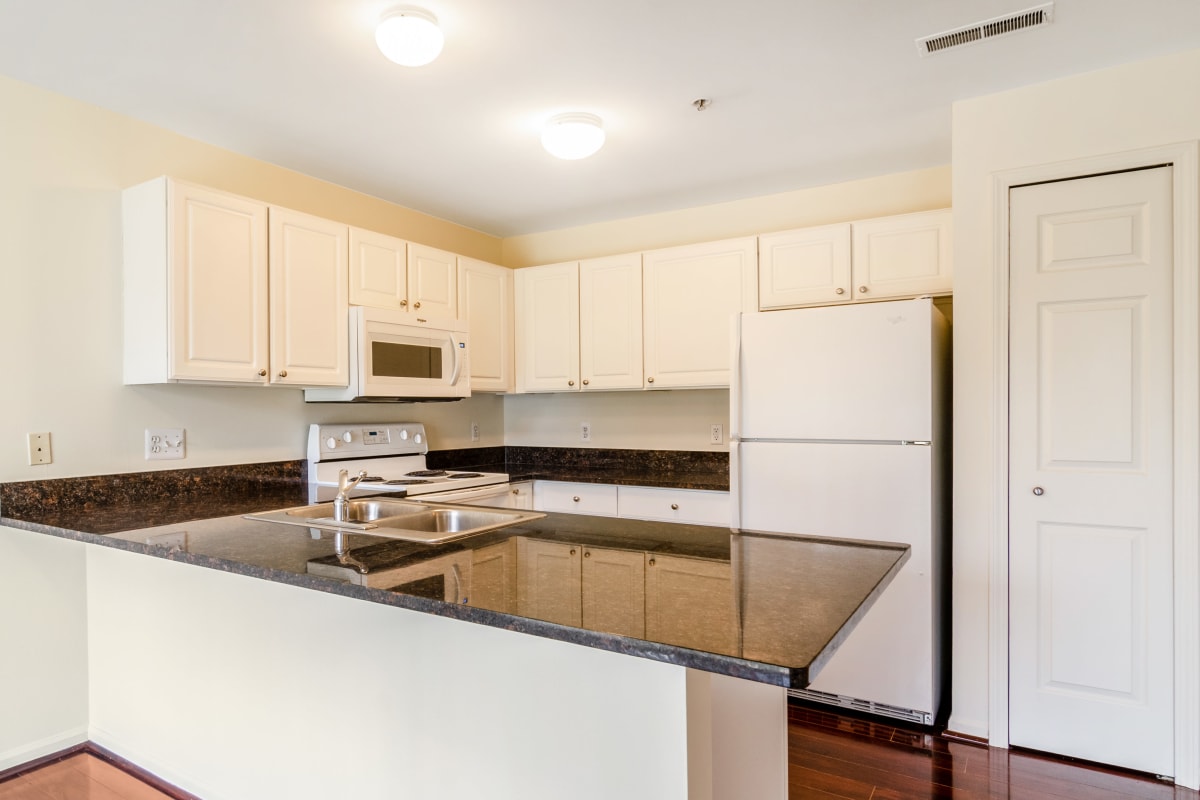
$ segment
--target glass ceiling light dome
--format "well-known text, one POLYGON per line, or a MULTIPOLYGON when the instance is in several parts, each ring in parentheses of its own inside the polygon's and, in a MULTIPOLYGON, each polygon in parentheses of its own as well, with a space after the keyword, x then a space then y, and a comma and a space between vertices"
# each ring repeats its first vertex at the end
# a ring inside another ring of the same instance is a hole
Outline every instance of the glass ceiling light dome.
POLYGON ((543 131, 541 140, 544 148, 551 154, 562 159, 573 160, 585 158, 597 152, 605 142, 605 136, 602 120, 596 115, 585 113, 567 113, 555 116, 549 120, 543 131))
POLYGON ((444 37, 433 14, 418 8, 400 7, 385 13, 376 30, 376 41, 379 48, 388 59, 400 65, 414 67, 426 65, 436 59, 444 46, 444 37))

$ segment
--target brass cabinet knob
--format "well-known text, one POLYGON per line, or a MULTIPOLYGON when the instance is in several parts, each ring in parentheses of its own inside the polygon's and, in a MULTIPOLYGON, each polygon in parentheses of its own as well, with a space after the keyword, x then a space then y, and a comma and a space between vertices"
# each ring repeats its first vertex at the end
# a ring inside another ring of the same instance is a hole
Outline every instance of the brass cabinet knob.
POLYGON ((589 385, 589 380, 587 379, 583 379, 581 383, 585 386, 589 385))
POLYGON ((678 510, 680 506, 676 503, 672 503, 670 507, 672 511, 673 510, 678 510))
POLYGON ((574 502, 580 502, 580 497, 578 496, 574 496, 573 499, 574 502))
POLYGON ((569 380, 568 383, 568 385, 572 387, 575 385, 575 381, 573 380, 569 380))
POLYGON ((648 566, 654 566, 656 562, 655 563, 655 559, 651 558, 648 562, 648 566))
POLYGON ((266 369, 265 368, 259 370, 258 375, 261 377, 266 377, 268 373, 266 369))
POLYGON ((569 552, 569 555, 575 555, 576 551, 573 547, 569 552))
POLYGON ((648 377, 647 380, 648 383, 654 383, 654 378, 652 377, 648 377))
POLYGON ((414 304, 414 309, 418 309, 422 306, 421 305, 420 301, 416 301, 414 304))
POLYGON ((286 378, 288 374, 286 370, 281 370, 278 375, 278 377, 282 378, 286 378))
POLYGON ((402 307, 407 307, 408 303, 409 302, 405 299, 401 299, 399 305, 402 307))
POLYGON ((864 285, 865 286, 860 286, 858 289, 859 293, 862 294, 868 293, 868 287, 864 285))
POLYGON ((585 558, 590 558, 590 554, 591 555, 590 551, 584 551, 583 556, 585 558))
POLYGON ((840 287, 835 290, 836 295, 841 295, 845 293, 845 289, 840 287))

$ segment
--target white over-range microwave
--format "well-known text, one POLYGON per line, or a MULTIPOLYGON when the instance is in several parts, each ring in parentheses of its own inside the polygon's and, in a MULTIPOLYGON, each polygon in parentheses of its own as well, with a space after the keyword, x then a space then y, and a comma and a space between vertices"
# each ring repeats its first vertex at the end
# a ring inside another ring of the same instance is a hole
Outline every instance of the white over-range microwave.
POLYGON ((422 316, 412 312, 355 306, 350 308, 350 380, 347 388, 327 387, 305 389, 306 402, 367 402, 453 400, 470 397, 468 332, 464 320, 422 316))

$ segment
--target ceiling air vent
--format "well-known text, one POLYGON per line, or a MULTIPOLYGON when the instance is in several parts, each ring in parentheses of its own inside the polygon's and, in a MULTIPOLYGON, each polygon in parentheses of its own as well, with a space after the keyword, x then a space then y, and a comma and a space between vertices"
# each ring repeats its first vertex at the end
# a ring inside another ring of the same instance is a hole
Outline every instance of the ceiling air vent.
POLYGON ((1046 25, 1053 21, 1054 3, 1050 2, 1035 7, 930 36, 920 38, 915 41, 921 56, 931 55, 952 48, 973 43, 1035 27, 1046 25))

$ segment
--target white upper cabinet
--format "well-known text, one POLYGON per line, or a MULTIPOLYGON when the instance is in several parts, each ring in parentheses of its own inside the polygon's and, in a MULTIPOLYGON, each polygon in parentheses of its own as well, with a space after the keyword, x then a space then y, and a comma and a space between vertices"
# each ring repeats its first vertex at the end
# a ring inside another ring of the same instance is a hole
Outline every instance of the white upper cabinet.
POLYGON ((581 261, 579 265, 579 358, 580 390, 593 391, 643 388, 642 285, 642 256, 635 254, 581 261))
POLYGON ((350 227, 349 236, 349 303, 355 305, 397 309, 405 308, 408 302, 407 271, 407 242, 392 236, 350 227))
POLYGON ((458 316, 457 295, 457 255, 431 247, 409 242, 407 252, 408 295, 411 311, 426 315, 454 318, 458 316))
POLYGON ((737 312, 758 310, 756 236, 737 239, 657 250, 643 254, 644 368, 646 388, 688 388, 729 386, 730 372, 732 316, 737 312))
POLYGON ((381 308, 402 309, 439 317, 458 317, 458 257, 451 253, 383 234, 354 228, 350 232, 349 296, 351 304, 381 308))
POLYGON ((952 213, 950 209, 894 216, 853 223, 852 266, 855 299, 866 300, 951 293, 953 285, 951 227, 952 213))
POLYGON ((348 231, 347 225, 273 206, 269 210, 269 266, 271 382, 286 385, 309 386, 347 386, 349 378, 347 277, 348 231))
POLYGON ((125 383, 185 382, 302 385, 346 385, 348 377, 346 282, 346 226, 280 209, 271 209, 259 202, 162 177, 128 189, 123 193, 125 337, 125 383))
POLYGON ((516 304, 516 325, 517 392, 577 391, 579 386, 579 273, 577 261, 568 263, 521 269, 515 272, 516 304))
POLYGON ((512 392, 515 386, 514 365, 514 274, 512 270, 470 258, 458 257, 458 307, 468 323, 471 352, 470 367, 472 391, 512 392))
POLYGON ((758 236, 759 306, 762 310, 848 302, 854 297, 851 270, 851 224, 844 223, 758 236))

